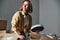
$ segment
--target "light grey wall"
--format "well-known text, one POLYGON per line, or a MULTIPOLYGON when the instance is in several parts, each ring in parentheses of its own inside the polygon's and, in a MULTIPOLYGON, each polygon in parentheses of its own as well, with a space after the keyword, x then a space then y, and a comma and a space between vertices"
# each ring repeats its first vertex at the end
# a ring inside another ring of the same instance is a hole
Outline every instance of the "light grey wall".
POLYGON ((60 4, 60 2, 59 4, 60 0, 40 0, 39 7, 40 5, 39 14, 40 12, 39 16, 40 14, 39 19, 40 24, 43 24, 45 28, 45 30, 43 32, 47 34, 50 33, 51 33, 59 34, 60 30, 59 32, 60 28, 59 30, 60 26, 60 21, 59 23, 60 17, 59 19, 60 15, 60 11, 59 10, 60 6, 59 8, 60 4))
POLYGON ((33 9, 32 17, 33 21, 33 25, 40 23, 39 22, 39 0, 32 0, 31 3, 32 1, 33 9))
MULTIPOLYGON (((17 11, 18 11, 21 6, 22 2, 21 0, 1 0, 0 3, 0 19, 3 19, 8 21, 7 26, 7 30, 10 30, 11 28, 11 21, 13 14, 17 11)), ((37 0, 32 0, 31 3, 32 1, 33 9, 33 13, 31 14, 32 16, 33 21, 33 25, 36 24, 40 23, 39 22, 39 1, 37 0)))
POLYGON ((59 23, 58 32, 59 30, 58 34, 60 35, 60 0, 59 1, 59 23))

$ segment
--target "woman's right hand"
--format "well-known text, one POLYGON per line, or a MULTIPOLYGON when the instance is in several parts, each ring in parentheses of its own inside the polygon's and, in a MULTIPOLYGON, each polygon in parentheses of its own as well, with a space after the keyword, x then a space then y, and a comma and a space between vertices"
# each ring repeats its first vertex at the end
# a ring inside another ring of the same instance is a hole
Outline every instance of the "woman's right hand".
POLYGON ((19 36, 20 40, 24 40, 26 38, 22 35, 19 36))

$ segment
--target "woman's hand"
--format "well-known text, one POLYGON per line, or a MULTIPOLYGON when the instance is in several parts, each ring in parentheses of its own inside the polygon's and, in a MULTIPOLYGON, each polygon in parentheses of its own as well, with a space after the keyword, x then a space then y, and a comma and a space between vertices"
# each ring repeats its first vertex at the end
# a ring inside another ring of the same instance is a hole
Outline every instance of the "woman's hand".
POLYGON ((20 40, 24 40, 26 38, 22 35, 19 36, 20 40))

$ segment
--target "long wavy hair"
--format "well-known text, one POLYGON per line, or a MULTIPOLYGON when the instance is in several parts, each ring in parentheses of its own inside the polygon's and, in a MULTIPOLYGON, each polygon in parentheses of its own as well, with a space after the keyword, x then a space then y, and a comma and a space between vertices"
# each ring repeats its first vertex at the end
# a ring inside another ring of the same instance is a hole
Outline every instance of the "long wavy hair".
MULTIPOLYGON (((22 4, 26 1, 29 3, 28 13, 32 13, 33 10, 31 1, 30 0, 23 0, 22 3, 22 4)), ((23 8, 21 6, 20 11, 23 11, 23 8)))

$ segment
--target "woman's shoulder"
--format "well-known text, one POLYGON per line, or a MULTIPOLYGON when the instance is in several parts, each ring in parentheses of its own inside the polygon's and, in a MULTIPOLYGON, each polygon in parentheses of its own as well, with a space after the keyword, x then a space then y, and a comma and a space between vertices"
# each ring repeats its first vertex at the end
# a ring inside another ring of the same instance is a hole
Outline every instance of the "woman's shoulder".
POLYGON ((19 13, 19 11, 15 12, 15 15, 18 15, 19 13))
POLYGON ((19 16, 19 11, 18 11, 14 13, 13 18, 15 18, 19 16))
POLYGON ((21 11, 16 11, 18 12, 15 12, 14 16, 20 16, 21 11))

